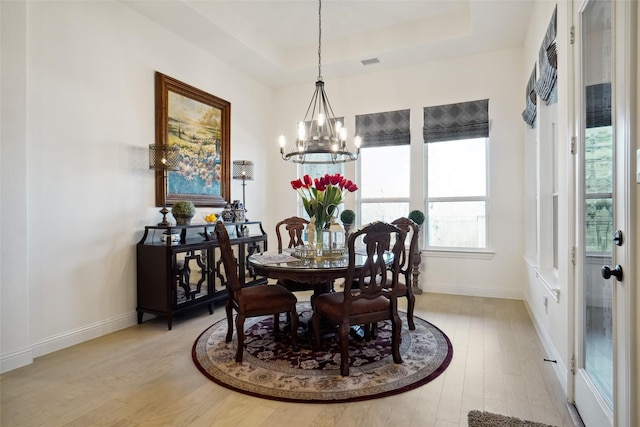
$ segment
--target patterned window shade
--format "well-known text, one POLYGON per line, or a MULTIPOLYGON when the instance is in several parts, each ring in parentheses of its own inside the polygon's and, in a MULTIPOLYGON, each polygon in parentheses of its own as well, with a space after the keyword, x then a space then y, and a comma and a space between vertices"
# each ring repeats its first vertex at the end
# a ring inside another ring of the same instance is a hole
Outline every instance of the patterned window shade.
POLYGON ((586 127, 590 128, 607 126, 611 125, 611 83, 603 83, 589 86, 586 87, 586 127))
POLYGON ((474 138, 489 137, 489 113, 488 109, 489 99, 475 101, 429 107, 424 107, 424 121, 423 134, 425 143, 474 138))
POLYGON ((557 80, 557 6, 554 11, 539 52, 540 77, 535 84, 535 91, 542 100, 548 101, 550 97, 557 80))
POLYGON ((362 138, 362 147, 371 147, 395 145, 410 145, 410 109, 360 115, 356 115, 356 126, 355 133, 362 138))
POLYGON ((535 120, 537 113, 537 97, 534 89, 534 85, 536 80, 536 69, 535 64, 527 84, 525 92, 525 109, 522 113, 522 117, 525 122, 533 128, 534 126, 535 120))

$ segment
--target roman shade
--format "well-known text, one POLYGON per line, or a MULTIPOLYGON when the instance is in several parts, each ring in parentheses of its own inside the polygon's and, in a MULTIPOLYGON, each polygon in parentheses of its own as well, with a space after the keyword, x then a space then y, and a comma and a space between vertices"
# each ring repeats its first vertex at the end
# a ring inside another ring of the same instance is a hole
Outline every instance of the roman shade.
POLYGON ((585 87, 586 113, 586 127, 590 128, 607 126, 611 126, 611 83, 602 83, 585 87))
POLYGON ((368 114, 360 115, 355 115, 356 125, 355 129, 356 134, 362 138, 362 147, 374 147, 396 145, 410 145, 410 109, 405 110, 401 110, 368 114))
POLYGON ((537 97, 534 88, 535 83, 536 79, 536 69, 535 64, 529 78, 525 91, 525 108, 522 113, 522 117, 525 122, 533 128, 534 126, 535 120, 537 113, 537 97))
POLYGON ((423 135, 425 143, 454 140, 485 137, 489 137, 489 114, 488 109, 489 99, 428 107, 424 107, 424 118, 423 135))
POLYGON ((542 100, 548 101, 555 86, 557 79, 557 6, 554 11, 539 52, 540 77, 535 84, 535 91, 542 100))

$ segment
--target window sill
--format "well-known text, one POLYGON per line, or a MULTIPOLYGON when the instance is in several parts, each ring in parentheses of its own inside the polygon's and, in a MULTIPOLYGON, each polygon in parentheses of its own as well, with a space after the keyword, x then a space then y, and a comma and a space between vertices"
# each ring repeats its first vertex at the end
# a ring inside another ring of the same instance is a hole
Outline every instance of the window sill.
POLYGON ((441 249, 424 249, 420 252, 428 257, 441 258, 453 258, 476 259, 491 260, 494 256, 496 252, 484 250, 463 250, 441 249))
POLYGON ((525 261, 528 265, 534 272, 536 277, 540 282, 546 290, 552 297, 556 303, 559 303, 560 296, 559 283, 556 270, 540 268, 537 264, 534 258, 525 257, 525 261))

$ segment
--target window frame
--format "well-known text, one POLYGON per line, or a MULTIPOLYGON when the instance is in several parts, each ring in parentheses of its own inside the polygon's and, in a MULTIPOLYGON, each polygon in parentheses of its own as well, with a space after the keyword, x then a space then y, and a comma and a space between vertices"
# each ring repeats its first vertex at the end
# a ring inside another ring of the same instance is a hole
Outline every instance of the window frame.
MULTIPOLYGON (((411 171, 409 174, 409 182, 407 183, 409 190, 408 196, 404 197, 396 197, 382 198, 378 197, 366 198, 362 197, 362 191, 358 191, 356 196, 357 216, 356 222, 358 226, 362 226, 362 205, 370 203, 382 204, 399 203, 406 203, 408 207, 406 214, 400 216, 408 216, 411 204, 411 171)), ((366 147, 362 147, 360 151, 360 159, 356 168, 356 172, 359 185, 363 187, 366 185, 362 176, 362 163, 365 156, 366 150, 379 148, 398 147, 407 147, 409 152, 407 160, 410 168, 411 145, 403 144, 398 145, 376 146, 366 147)), ((390 221, 397 219, 393 217, 390 221)))
MULTIPOLYGON (((490 136, 485 137, 467 138, 469 140, 484 139, 485 163, 485 196, 473 196, 429 197, 428 143, 424 143, 423 163, 424 177, 424 198, 423 207, 425 215, 425 221, 422 227, 423 230, 421 238, 422 247, 427 251, 450 252, 479 253, 491 253, 490 227, 490 144, 490 136), (448 246, 441 246, 429 245, 429 232, 428 228, 429 216, 429 203, 438 202, 475 202, 480 201, 484 202, 485 219, 484 226, 484 247, 448 246)), ((454 144, 462 140, 438 141, 438 143, 449 143, 454 144)))

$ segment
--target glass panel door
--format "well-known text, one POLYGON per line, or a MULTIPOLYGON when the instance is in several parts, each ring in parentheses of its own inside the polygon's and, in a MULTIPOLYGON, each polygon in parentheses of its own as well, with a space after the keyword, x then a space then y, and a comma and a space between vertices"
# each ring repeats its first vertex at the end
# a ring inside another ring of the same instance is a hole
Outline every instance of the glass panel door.
POLYGON ((588 0, 580 13, 581 32, 581 75, 580 82, 582 136, 581 171, 581 206, 578 210, 579 220, 582 225, 581 248, 582 281, 581 288, 580 329, 576 332, 581 335, 577 358, 576 405, 581 414, 588 420, 602 426, 613 426, 614 390, 613 284, 613 279, 605 280, 600 272, 603 265, 611 266, 613 259, 613 247, 612 242, 614 211, 613 191, 614 163, 614 131, 611 112, 612 98, 612 6, 609 0, 588 0))
POLYGON ((636 74, 638 47, 635 32, 638 16, 638 2, 610 0, 580 0, 576 9, 576 76, 579 149, 577 159, 579 188, 576 220, 579 225, 577 238, 578 268, 576 272, 576 334, 574 401, 586 426, 637 426, 636 396, 633 384, 636 379, 631 361, 636 357, 635 331, 633 325, 635 302, 633 286, 637 268, 634 240, 634 230, 636 189, 630 180, 636 166, 629 160, 635 151, 637 122, 634 107, 637 101, 636 74))
POLYGON ((612 264, 613 204, 613 161, 614 151, 611 112, 611 1, 588 1, 582 15, 582 73, 584 109, 584 154, 583 176, 584 201, 583 272, 584 284, 582 301, 584 310, 582 366, 588 378, 609 411, 613 411, 613 304, 611 279, 605 280, 601 274, 601 266, 612 264))

